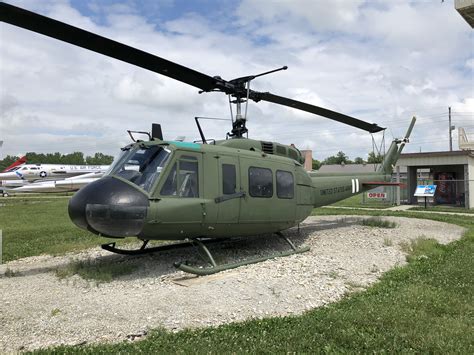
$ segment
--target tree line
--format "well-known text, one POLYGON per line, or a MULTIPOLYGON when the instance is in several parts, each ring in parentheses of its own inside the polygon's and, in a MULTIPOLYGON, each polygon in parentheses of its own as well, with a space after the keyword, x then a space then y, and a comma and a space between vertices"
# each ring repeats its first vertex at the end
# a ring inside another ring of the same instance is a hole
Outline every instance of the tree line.
MULTIPOLYGON (((27 164, 54 164, 77 165, 107 165, 111 164, 113 160, 113 156, 98 152, 91 156, 86 156, 81 152, 75 152, 67 154, 62 154, 58 152, 52 153, 42 153, 28 152, 26 154, 27 164)), ((16 156, 7 155, 3 160, 0 160, 0 171, 2 171, 18 159, 18 157, 16 156)))
MULTIPOLYGON (((41 153, 29 152, 26 153, 27 163, 32 164, 56 164, 79 165, 107 165, 111 164, 113 160, 113 156, 98 152, 91 156, 86 156, 81 152, 75 152, 67 154, 62 154, 58 152, 52 153, 41 153)), ((314 170, 318 170, 322 165, 347 164, 381 163, 383 159, 382 155, 370 152, 367 161, 360 157, 356 157, 354 160, 350 160, 344 152, 340 151, 335 155, 331 156, 321 161, 313 159, 312 166, 314 170)), ((2 171, 18 159, 16 156, 7 155, 3 160, 0 160, 0 171, 2 171)))
POLYGON ((373 152, 369 153, 367 161, 360 157, 356 157, 354 160, 350 160, 350 159, 344 152, 340 151, 335 155, 328 157, 322 161, 317 160, 313 159, 312 166, 313 170, 318 170, 323 165, 330 165, 353 164, 362 164, 366 163, 371 164, 377 164, 383 162, 383 157, 380 153, 376 154, 373 152))

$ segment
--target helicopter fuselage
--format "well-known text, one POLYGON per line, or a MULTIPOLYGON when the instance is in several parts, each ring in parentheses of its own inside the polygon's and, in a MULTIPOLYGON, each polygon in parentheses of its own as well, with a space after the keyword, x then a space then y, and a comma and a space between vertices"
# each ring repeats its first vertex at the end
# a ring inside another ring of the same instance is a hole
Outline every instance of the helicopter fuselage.
POLYGON ((145 240, 178 240, 202 237, 223 238, 278 232, 293 227, 308 217, 314 207, 329 204, 367 190, 364 183, 389 181, 390 176, 381 173, 361 174, 355 176, 310 174, 303 169, 301 155, 296 148, 269 142, 264 142, 242 138, 215 142, 214 144, 204 144, 155 140, 140 142, 127 146, 105 177, 84 187, 70 200, 69 211, 71 218, 76 225, 100 235, 111 237, 135 236, 145 240))

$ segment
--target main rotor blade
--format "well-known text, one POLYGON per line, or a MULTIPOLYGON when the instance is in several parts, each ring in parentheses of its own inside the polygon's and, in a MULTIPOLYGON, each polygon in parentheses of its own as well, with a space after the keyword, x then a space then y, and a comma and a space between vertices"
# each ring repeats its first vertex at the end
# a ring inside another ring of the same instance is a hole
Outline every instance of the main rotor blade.
POLYGON ((358 128, 373 133, 381 131, 385 129, 374 123, 370 123, 354 118, 350 116, 320 107, 295 100, 275 95, 268 92, 261 92, 251 91, 249 96, 253 100, 257 102, 261 100, 270 102, 290 107, 315 114, 321 116, 358 128))
POLYGON ((149 70, 174 79, 198 88, 205 91, 209 91, 216 88, 218 82, 222 82, 210 76, 143 51, 67 24, 9 4, 4 3, 0 3, 0 21, 26 29, 87 49, 149 70))

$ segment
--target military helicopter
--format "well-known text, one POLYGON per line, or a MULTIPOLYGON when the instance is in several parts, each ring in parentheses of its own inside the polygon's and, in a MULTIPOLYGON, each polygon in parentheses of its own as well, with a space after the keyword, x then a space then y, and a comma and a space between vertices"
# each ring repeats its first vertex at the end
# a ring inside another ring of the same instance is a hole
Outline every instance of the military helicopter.
POLYGON ((133 255, 195 245, 206 255, 209 266, 199 267, 181 263, 174 264, 181 270, 199 275, 204 275, 268 259, 308 251, 308 247, 297 247, 281 232, 297 225, 310 215, 313 208, 333 203, 381 185, 390 185, 393 167, 409 137, 415 122, 414 117, 404 139, 394 139, 378 171, 356 175, 308 173, 303 168, 304 159, 298 148, 277 143, 249 139, 246 124, 246 114, 249 101, 265 101, 312 113, 373 133, 385 130, 374 123, 370 123, 330 110, 267 92, 260 92, 250 89, 250 84, 255 78, 282 70, 287 70, 286 66, 260 74, 225 80, 218 76, 212 77, 157 56, 64 23, 5 3, 0 3, 0 20, 149 70, 198 88, 200 93, 219 92, 226 94, 231 105, 232 128, 224 140, 207 140, 196 118, 202 141, 190 142, 164 140, 160 124, 153 124, 151 133, 129 131, 134 142, 125 146, 104 177, 83 187, 71 198, 68 208, 70 218, 79 227, 101 236, 120 238, 134 235, 144 243, 136 250, 118 249, 114 243, 102 245, 104 249, 117 253, 133 255), (287 252, 251 259, 238 263, 217 265, 206 243, 234 237, 246 237, 273 233, 290 244, 287 252), (147 248, 149 240, 172 240, 184 242, 147 248), (148 135, 148 140, 138 140, 133 137, 139 132, 148 135), (236 107, 234 116, 232 110, 232 103, 236 107))

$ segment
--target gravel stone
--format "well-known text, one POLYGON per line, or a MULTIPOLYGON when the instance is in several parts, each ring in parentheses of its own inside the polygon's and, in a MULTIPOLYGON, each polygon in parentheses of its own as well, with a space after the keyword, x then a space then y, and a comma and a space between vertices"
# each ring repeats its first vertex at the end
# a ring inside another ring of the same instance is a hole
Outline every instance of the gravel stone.
MULTIPOLYGON (((172 266, 175 261, 187 260, 204 265, 196 256, 193 249, 189 248, 136 257, 115 255, 98 248, 57 257, 46 255, 24 258, 0 266, 0 353, 35 349, 63 344, 80 344, 104 342, 134 341, 145 338, 150 329, 163 327, 171 331, 178 331, 186 328, 215 326, 226 323, 266 317, 300 314, 307 310, 340 300, 346 294, 363 289, 374 283, 387 270, 407 262, 399 244, 424 236, 445 244, 460 238, 465 229, 451 224, 426 220, 395 217, 383 217, 398 224, 394 230, 361 226, 358 222, 362 216, 319 216, 309 218, 301 224, 299 235, 296 228, 283 232, 297 245, 309 245, 311 250, 305 253, 274 259, 203 277, 197 277, 178 271, 172 266), (113 263, 139 263, 139 269, 130 274, 122 276, 109 283, 101 283, 85 280, 76 275, 61 280, 54 274, 57 268, 68 264, 73 260, 90 259, 113 263), (7 269, 16 273, 12 278, 4 275, 7 269)), ((242 239, 233 243, 225 242, 209 247, 219 262, 235 262, 246 258, 287 250, 288 246, 275 236, 263 236, 259 238, 242 239)))

